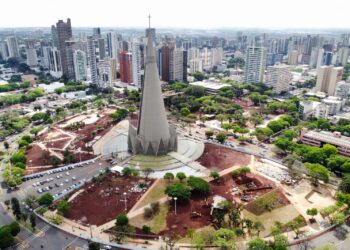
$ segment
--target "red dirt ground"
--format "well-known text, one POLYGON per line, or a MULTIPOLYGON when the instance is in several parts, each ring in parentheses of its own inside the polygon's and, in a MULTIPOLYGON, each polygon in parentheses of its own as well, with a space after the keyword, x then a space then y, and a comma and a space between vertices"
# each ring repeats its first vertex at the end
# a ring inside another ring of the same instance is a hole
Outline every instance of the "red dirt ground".
POLYGON ((198 160, 202 165, 208 168, 213 170, 220 171, 231 167, 234 165, 248 165, 250 162, 250 155, 235 151, 231 149, 215 145, 216 144, 206 143, 204 151, 202 155, 198 160))
POLYGON ((92 141, 95 136, 102 136, 106 134, 115 124, 112 119, 107 115, 105 115, 93 124, 88 124, 81 128, 77 129, 71 129, 67 128, 64 130, 68 131, 73 132, 77 134, 79 139, 74 141, 73 143, 76 148, 80 148, 85 151, 92 151, 92 147, 86 147, 86 143, 92 141), (92 133, 95 132, 95 134, 92 133))
MULTIPOLYGON (((166 220, 168 229, 160 233, 165 235, 171 231, 182 236, 185 236, 189 228, 199 228, 210 225, 216 226, 212 220, 212 216, 210 215, 211 207, 205 204, 212 204, 213 198, 215 195, 219 195, 236 204, 237 202, 242 203, 239 198, 240 194, 233 196, 230 190, 234 187, 238 187, 243 183, 236 183, 236 179, 232 178, 230 174, 220 177, 219 182, 213 181, 210 182, 210 192, 208 196, 200 195, 193 195, 189 201, 185 203, 177 203, 177 215, 174 214, 174 204, 172 201, 166 220), (201 217, 191 218, 191 212, 196 212, 201 214, 201 217)), ((253 181, 257 186, 257 187, 269 185, 273 185, 273 182, 261 176, 253 174, 248 174, 244 179, 247 181, 253 181)), ((259 196, 272 190, 268 190, 261 190, 249 194, 259 196)))
POLYGON ((43 155, 46 154, 48 155, 50 153, 47 151, 42 150, 39 146, 35 145, 32 145, 29 150, 28 149, 26 154, 27 156, 27 160, 26 165, 30 167, 31 166, 41 166, 48 165, 48 163, 46 163, 45 164, 43 155))
MULTIPOLYGON (((66 138, 68 139, 63 139, 55 141, 51 141, 46 143, 44 143, 46 147, 51 148, 55 148, 62 149, 70 140, 70 138, 66 138)), ((63 138, 63 136, 67 137, 64 135, 62 135, 63 138)))
MULTIPOLYGON (((101 225, 116 218, 118 214, 125 212, 124 194, 122 193, 127 192, 127 208, 126 212, 129 211, 145 192, 130 192, 129 190, 136 184, 144 179, 140 177, 134 177, 126 178, 113 174, 109 174, 103 181, 102 183, 98 184, 98 182, 85 185, 85 191, 80 194, 70 202, 70 208, 66 217, 73 220, 80 221, 85 217, 86 219, 81 222, 85 224, 101 225), (112 185, 112 191, 110 195, 105 197, 99 193, 109 188, 109 185, 112 185), (115 191, 117 187, 120 191, 115 191), (88 187, 91 187, 89 192, 88 187), (114 181, 113 176, 115 176, 114 181)), ((150 185, 154 181, 150 181, 150 185)))

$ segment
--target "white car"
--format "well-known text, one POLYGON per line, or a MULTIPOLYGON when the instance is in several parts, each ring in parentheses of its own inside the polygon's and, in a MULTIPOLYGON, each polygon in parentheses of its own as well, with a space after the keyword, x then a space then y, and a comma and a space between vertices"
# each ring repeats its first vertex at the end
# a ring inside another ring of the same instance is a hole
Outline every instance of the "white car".
POLYGON ((68 183, 70 181, 67 179, 64 181, 68 183))
POLYGON ((71 174, 68 172, 65 174, 68 176, 71 174))

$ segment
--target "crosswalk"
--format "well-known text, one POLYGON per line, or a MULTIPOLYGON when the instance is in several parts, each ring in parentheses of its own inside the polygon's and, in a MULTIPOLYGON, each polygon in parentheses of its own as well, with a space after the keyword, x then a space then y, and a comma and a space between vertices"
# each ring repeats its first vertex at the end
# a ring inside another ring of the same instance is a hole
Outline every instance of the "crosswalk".
POLYGON ((21 244, 17 245, 15 249, 18 250, 22 250, 26 249, 30 247, 30 245, 29 243, 39 237, 40 237, 44 236, 46 231, 47 231, 52 227, 49 225, 45 225, 45 226, 41 228, 39 232, 37 234, 33 234, 26 238, 25 238, 21 244))

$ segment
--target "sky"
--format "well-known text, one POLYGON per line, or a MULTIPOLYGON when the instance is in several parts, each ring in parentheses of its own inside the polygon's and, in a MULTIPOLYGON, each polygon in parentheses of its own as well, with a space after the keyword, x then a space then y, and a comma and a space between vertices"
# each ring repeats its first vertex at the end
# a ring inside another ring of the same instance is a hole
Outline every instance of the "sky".
POLYGON ((144 27, 148 25, 147 15, 152 15, 151 22, 153 27, 199 28, 203 29, 222 28, 329 28, 350 28, 350 0, 238 0, 131 0, 1 0, 0 7, 0 27, 49 27, 60 19, 66 20, 67 16, 71 18, 73 27, 144 27))

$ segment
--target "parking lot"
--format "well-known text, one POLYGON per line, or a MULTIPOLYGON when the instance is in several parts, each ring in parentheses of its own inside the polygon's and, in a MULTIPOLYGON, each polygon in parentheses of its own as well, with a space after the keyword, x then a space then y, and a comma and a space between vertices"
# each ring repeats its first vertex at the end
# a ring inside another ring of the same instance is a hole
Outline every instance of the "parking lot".
POLYGON ((26 176, 21 188, 25 193, 29 193, 33 194, 40 195, 49 191, 55 198, 69 191, 90 178, 102 172, 107 168, 113 166, 108 162, 104 160, 98 159, 96 160, 91 160, 84 162, 72 164, 62 167, 42 172, 32 175, 26 176))

